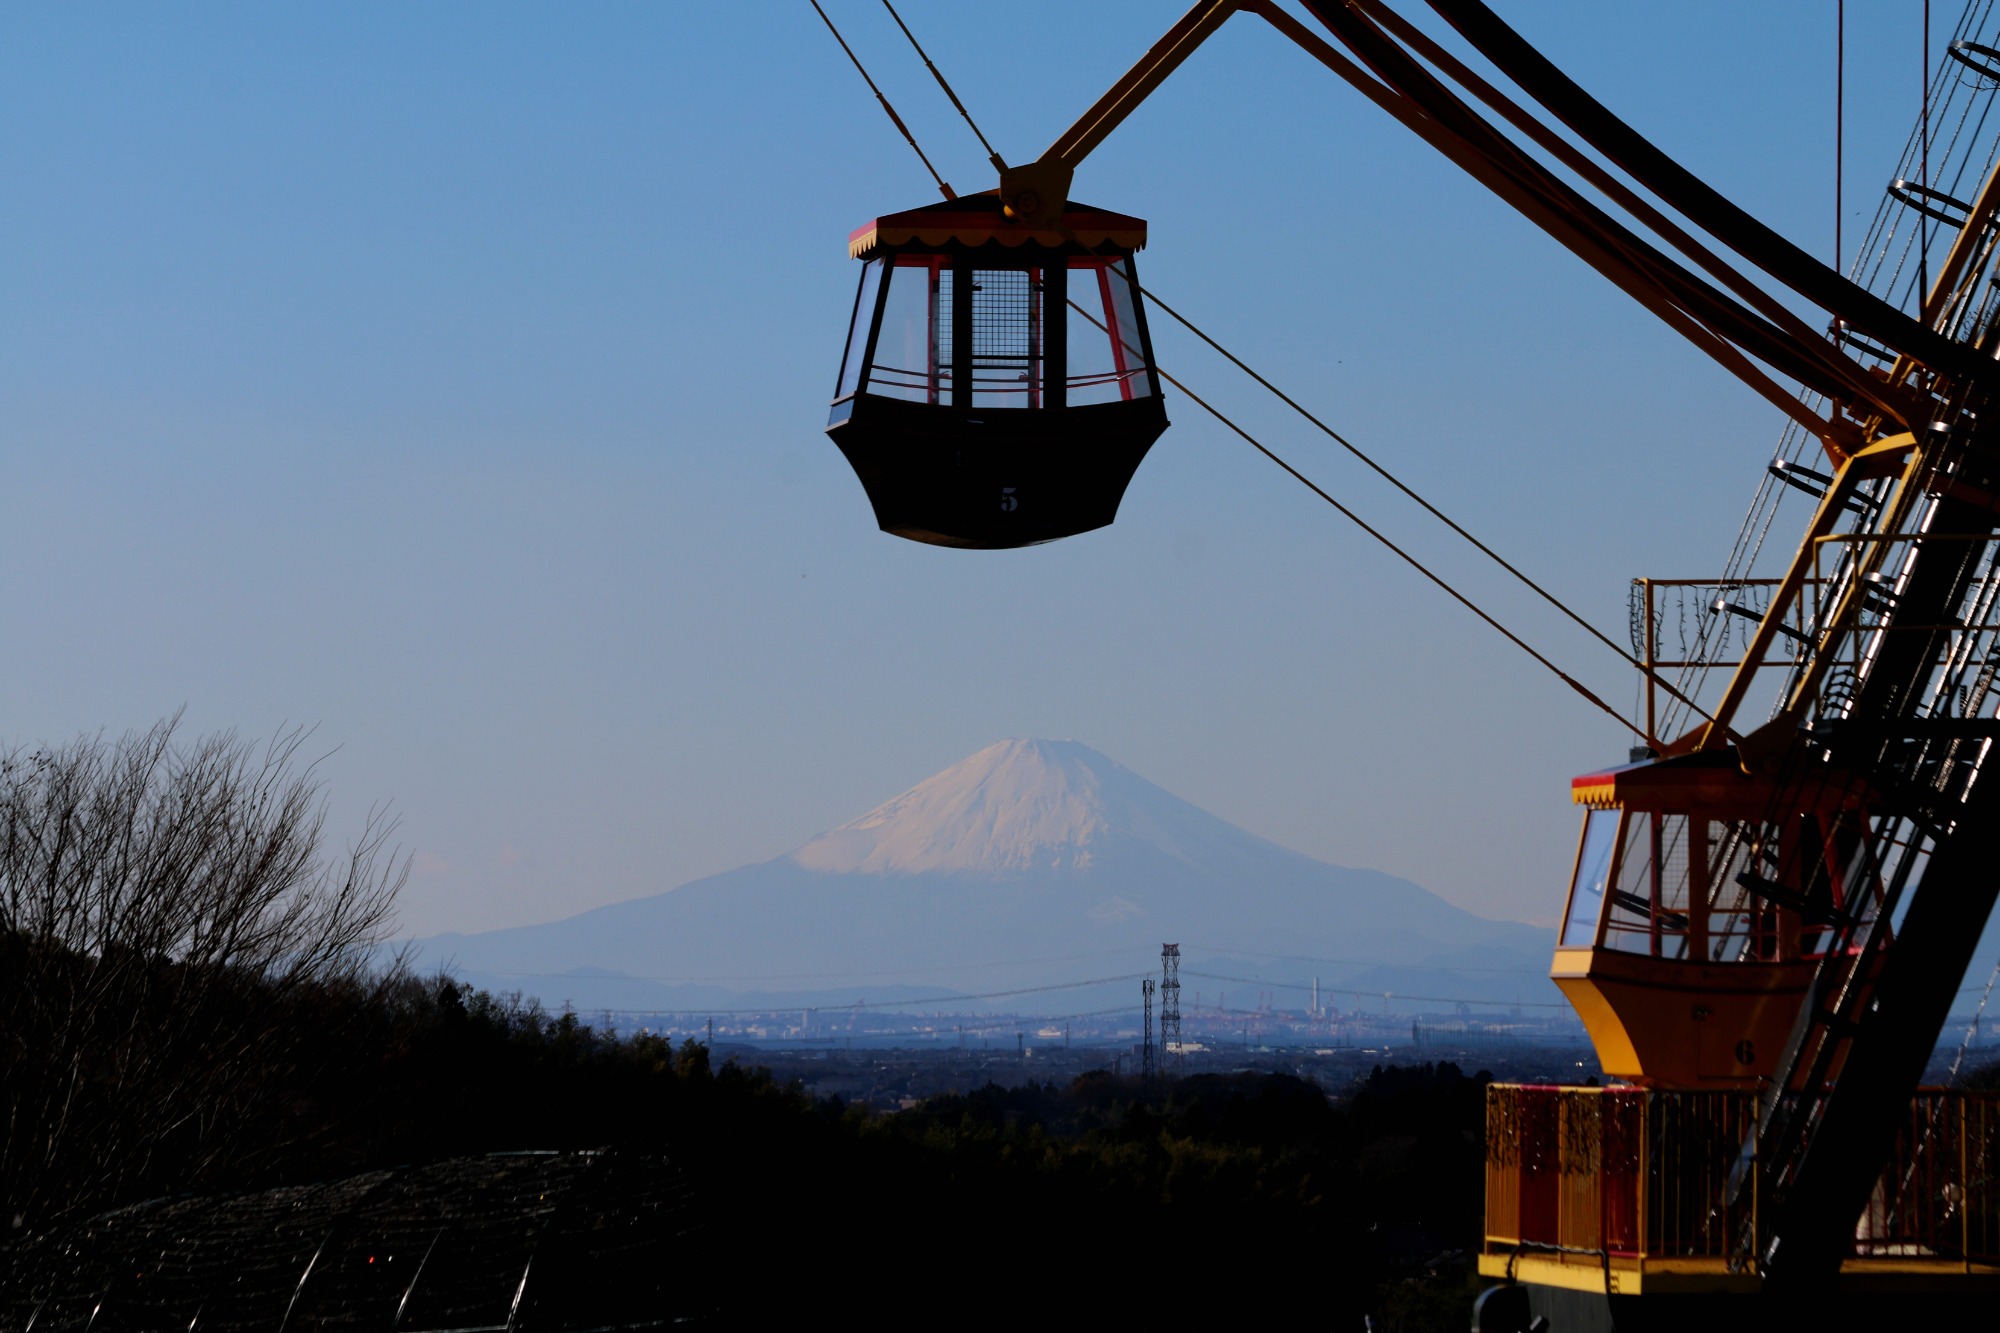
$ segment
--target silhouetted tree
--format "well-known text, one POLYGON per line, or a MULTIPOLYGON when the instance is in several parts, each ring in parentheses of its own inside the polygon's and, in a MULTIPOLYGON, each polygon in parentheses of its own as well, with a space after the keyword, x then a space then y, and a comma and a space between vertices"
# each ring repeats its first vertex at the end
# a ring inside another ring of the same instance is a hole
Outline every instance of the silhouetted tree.
POLYGON ((88 736, 62 746, 0 748, 0 1081, 0 1203, 14 1229, 124 1195, 144 1181, 170 1188, 200 1179, 205 1167, 240 1150, 249 1124, 262 1120, 256 1151, 277 1150, 270 1127, 286 1069, 309 1059, 328 1033, 299 1017, 337 995, 386 984, 368 970, 408 866, 387 849, 395 824, 377 809, 344 853, 327 851, 321 782, 298 754, 306 733, 294 730, 261 747, 226 733, 182 743, 176 717, 114 741, 88 736))

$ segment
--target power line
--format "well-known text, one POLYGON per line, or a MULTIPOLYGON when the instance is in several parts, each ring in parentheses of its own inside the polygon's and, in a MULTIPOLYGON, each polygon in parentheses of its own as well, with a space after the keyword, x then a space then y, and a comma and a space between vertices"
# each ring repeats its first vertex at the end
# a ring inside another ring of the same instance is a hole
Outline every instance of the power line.
MULTIPOLYGON (((1372 991, 1321 985, 1317 988, 1322 993, 1340 994, 1373 999, 1419 1001, 1432 1003, 1471 1004, 1504 1007, 1524 1007, 1566 1009, 1572 1007, 1566 1002, 1540 1002, 1482 999, 1411 994, 1391 991, 1372 991)), ((1276 982, 1188 970, 1184 975, 1262 987, 1290 989, 1308 991, 1314 988, 1306 984, 1276 982)))
MULTIPOLYGON (((1037 1016, 1034 1021, 1048 1023, 1071 1021, 1076 1019, 1128 1014, 1137 1012, 1128 1004, 1095 1010, 1048 1016, 1037 1016)), ((1000 1030, 1013 1026, 1019 1019, 1017 1015, 1005 1019, 981 1024, 960 1024, 955 1026, 958 1031, 980 1032, 1000 1030)))
MULTIPOLYGON (((1151 976, 1147 972, 975 994, 913 999, 810 1005, 792 1004, 723 1008, 692 1006, 670 1009, 621 1011, 629 1013, 681 1014, 765 1014, 810 1008, 828 1011, 881 1010, 949 1002, 1004 998, 1120 983, 1151 976)), ((1506 1007, 1567 1008, 1567 1003, 1519 1001, 1428 995, 1319 985, 1319 992, 1367 998, 1506 1007)), ((1314 987, 1305 983, 1288 983, 1190 970, 1180 975, 1268 988, 1310 991, 1314 987)), ((1107 1010, 1055 1016, 1047 1021, 1131 1011, 1130 1004, 1107 1010)))
MULTIPOLYGON (((634 1018, 696 1016, 736 1013, 769 1013, 773 1010, 676 1009, 672 1010, 623 1010, 607 1011, 619 1017, 634 1018)), ((1051 1023, 1117 1015, 1136 1014, 1137 1010, 1130 1003, 1107 1008, 1063 1014, 1026 1016, 1039 1023, 1051 1023)), ((1025 1016, 1012 1015, 982 1023, 954 1023, 953 1030, 960 1033, 998 1031, 1014 1027, 1025 1016)), ((870 1029, 864 1035, 900 1035, 870 1029)), ((832 1006, 836 1010, 851 1006, 832 1006)))
POLYGON ((998 967, 1020 967, 1122 956, 1143 952, 1141 948, 1124 948, 1021 960, 1017 959, 958 964, 938 964, 864 971, 775 974, 745 974, 694 976, 631 973, 581 974, 574 972, 507 971, 492 973, 510 978, 565 979, 596 981, 646 981, 667 984, 775 983, 784 981, 898 978, 924 973, 987 970, 998 967))
MULTIPOLYGON (((790 1003, 748 1007, 717 1008, 694 1006, 670 1010, 627 1011, 629 1012, 711 1014, 764 1014, 809 1009, 836 1011, 889 1008, 951 1002, 1001 998, 1066 990, 1128 981, 1150 975, 1146 972, 966 995, 956 994, 945 996, 878 1001, 834 1002, 819 1004, 790 1003)), ((590 977, 585 979, 595 981, 607 978, 590 977)))
MULTIPOLYGON (((1196 946, 1224 956, 1241 955, 1256 958, 1269 958, 1298 963, 1323 963, 1338 966, 1360 966, 1377 967, 1385 965, 1381 959, 1356 959, 1316 956, 1239 948, 1221 945, 1208 944, 1196 946)), ((1421 965, 1421 970, 1429 972, 1524 975, 1521 968, 1477 967, 1426 963, 1421 965)))

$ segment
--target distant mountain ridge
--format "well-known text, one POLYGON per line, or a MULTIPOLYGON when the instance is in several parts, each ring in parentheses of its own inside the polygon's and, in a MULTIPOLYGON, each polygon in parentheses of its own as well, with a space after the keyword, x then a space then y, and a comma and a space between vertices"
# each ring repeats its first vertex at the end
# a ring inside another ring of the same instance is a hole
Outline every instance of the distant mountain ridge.
POLYGON ((1452 994, 1517 998, 1544 990, 1550 940, 1545 930, 1476 916, 1405 880, 1379 872, 1332 866, 1257 837, 1186 802, 1078 741, 1007 740, 988 747, 787 855, 540 926, 419 940, 423 962, 448 962, 466 979, 598 1009, 715 1005, 725 997, 919 987, 966 995, 1134 969, 1156 958, 1162 940, 1176 940, 1191 955, 1304 958, 1327 982, 1394 974, 1400 987, 1452 984, 1452 994))

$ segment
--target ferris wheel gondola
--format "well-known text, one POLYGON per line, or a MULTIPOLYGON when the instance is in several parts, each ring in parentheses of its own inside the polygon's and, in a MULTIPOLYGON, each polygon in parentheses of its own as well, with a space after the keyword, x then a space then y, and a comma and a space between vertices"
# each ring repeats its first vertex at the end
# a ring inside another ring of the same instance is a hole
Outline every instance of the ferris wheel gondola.
POLYGON ((883 531, 934 545, 997 550, 1046 542, 1110 524, 1141 460, 1168 425, 1132 259, 1147 237, 1143 220, 1071 202, 1051 224, 1031 225, 1008 215, 996 191, 877 217, 850 236, 850 255, 864 263, 827 430, 857 472, 883 531))
POLYGON ((1933 96, 1983 128, 2000 40, 1971 10, 1947 56, 1972 76, 1925 67, 1921 120, 1868 241, 1872 262, 1846 275, 1744 211, 1611 112, 1478 0, 1432 5, 1443 24, 1526 97, 1517 100, 1383 0, 1302 0, 1324 37, 1269 0, 1201 0, 1034 162, 1000 170, 999 192, 946 205, 883 218, 856 235, 853 254, 867 260, 830 429, 863 480, 885 530, 960 547, 1025 545, 1104 525, 1165 420, 1130 257, 1143 238, 1087 237, 1068 193, 1076 165, 1232 13, 1255 14, 1514 207, 1786 416, 1798 434, 1767 478, 1819 504, 1783 578, 1748 578, 1774 511, 1761 492, 1718 590, 1769 584, 1758 607, 1719 596, 1706 610, 1716 624, 1756 623, 1733 660, 1725 628, 1674 662, 1639 646, 1623 650, 1165 304, 1154 303, 1643 673, 1645 726, 1610 705, 1176 379, 1177 388, 1590 701, 1642 736, 1633 763, 1577 778, 1571 793, 1585 814, 1552 971, 1620 1087, 1489 1089, 1487 1236, 1479 1271, 1501 1282, 1478 1327, 1530 1328, 1522 1286, 1625 1302, 1647 1324, 1744 1323, 1730 1302, 1755 1293, 1759 1326, 1823 1325, 1853 1313, 1878 1260, 1925 1261, 1879 1308, 1899 1314, 1919 1290, 1940 1327, 1991 1303, 1972 1266, 2000 1262, 1991 1196, 1964 1202, 1988 1152, 1961 1147, 1947 1198, 1960 1233, 1900 1231, 1910 1182, 1930 1182, 1935 1132, 1898 1137, 1932 1111, 1918 1084, 2000 892, 1991 868, 2000 837, 2000 716, 2000 447, 1992 427, 2000 337, 2000 177, 1987 132, 1951 136, 1932 161, 1933 96), (1078 267, 1130 294, 1129 320, 1108 293, 1091 325, 1115 355, 1105 379, 1078 377, 1067 333, 1078 267), (1001 273, 1012 274, 1014 342, 980 332, 1001 273), (1769 720, 1756 725, 1746 705, 1763 671, 1785 670, 1769 720), (1119 399, 1091 409, 1071 394, 1117 382, 1119 399), (1791 308, 1797 297, 1832 316, 1826 337, 1791 308), (1655 689, 1678 705, 1656 726, 1655 689), (1095 410, 1112 433, 1083 428, 1095 410))

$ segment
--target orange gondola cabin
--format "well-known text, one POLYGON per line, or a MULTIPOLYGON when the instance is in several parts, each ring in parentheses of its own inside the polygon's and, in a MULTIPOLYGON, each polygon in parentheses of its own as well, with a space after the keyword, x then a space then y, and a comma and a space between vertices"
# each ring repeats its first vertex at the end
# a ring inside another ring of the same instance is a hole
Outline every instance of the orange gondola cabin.
POLYGON ((1070 202, 1056 226, 1033 228, 1009 218, 997 193, 988 192, 877 218, 851 234, 849 255, 864 262, 828 429, 861 480, 882 530, 912 540, 951 547, 1001 549, 1050 541, 1110 524, 1140 462, 1167 425, 1132 257, 1147 237, 1144 220, 1070 202))
POLYGON ((1717 748, 1619 767, 1574 778, 1572 799, 1587 809, 1551 976, 1585 1023, 1606 1075, 1647 1086, 1749 1088, 1772 1076, 1820 960, 1829 951, 1853 950, 1882 898, 1868 813, 1872 794, 1853 777, 1825 770, 1781 781, 1744 772, 1734 748, 1717 748))

